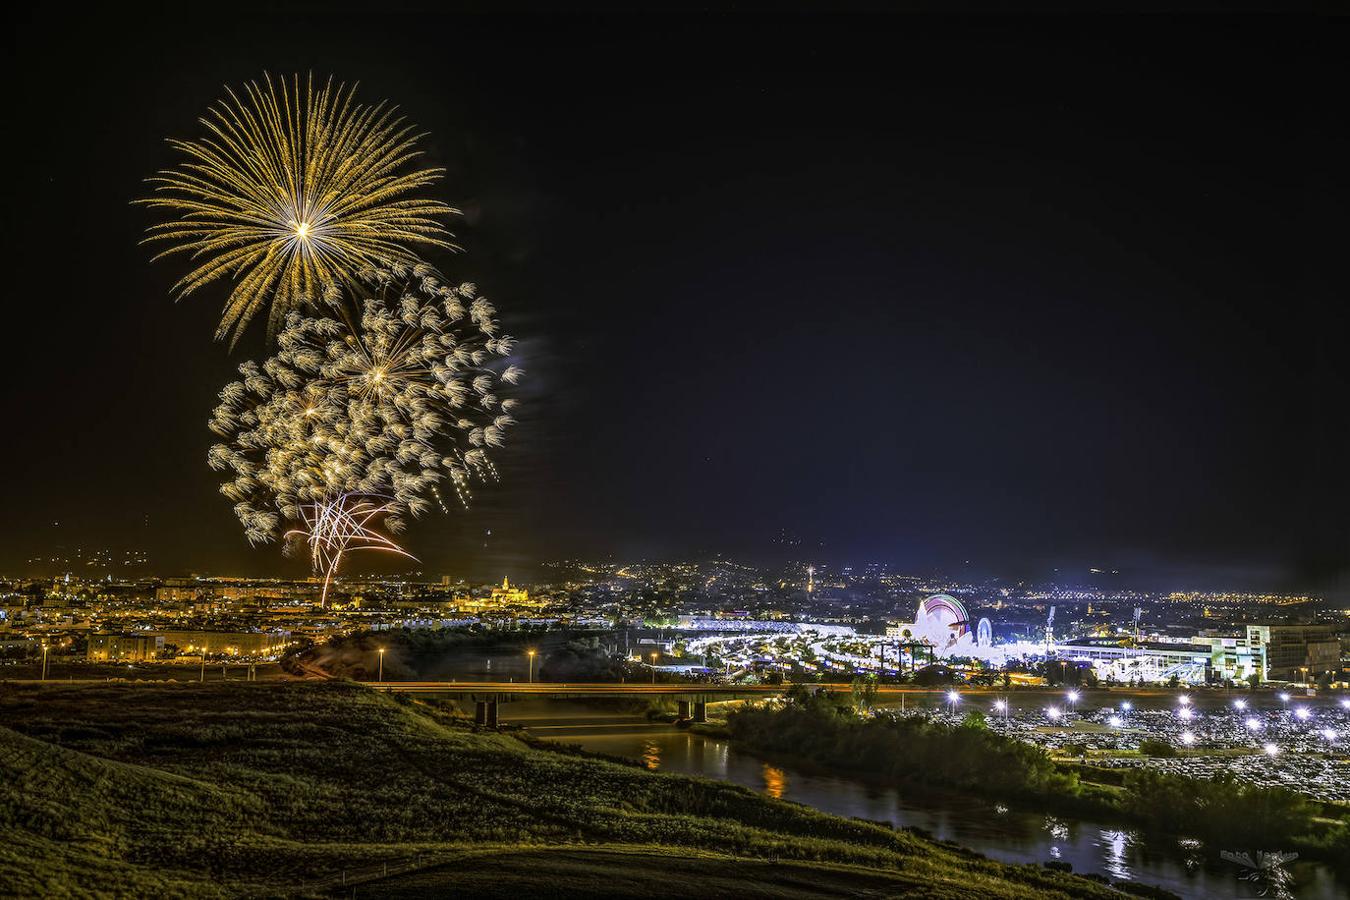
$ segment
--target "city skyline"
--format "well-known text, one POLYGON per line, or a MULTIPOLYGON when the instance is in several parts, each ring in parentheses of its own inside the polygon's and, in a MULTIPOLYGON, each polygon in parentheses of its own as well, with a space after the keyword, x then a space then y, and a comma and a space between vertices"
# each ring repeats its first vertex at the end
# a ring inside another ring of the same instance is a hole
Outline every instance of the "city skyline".
POLYGON ((167 299, 176 273, 150 264, 138 238, 153 219, 131 205, 148 174, 173 160, 161 136, 190 137, 204 104, 263 71, 331 73, 391 98, 427 132, 430 161, 450 169, 437 191, 466 214, 450 224, 467 253, 439 261, 499 298, 528 372, 517 443, 501 454, 502 483, 477 493, 472 510, 419 519, 416 551, 429 570, 502 571, 569 555, 780 557, 784 529, 825 558, 1040 577, 1058 567, 1151 571, 1182 586, 1262 587, 1344 594, 1347 574, 1345 423, 1332 402, 1346 388, 1346 358, 1335 350, 1335 162, 1344 156, 1344 121, 1332 115, 1332 55, 1306 52, 1308 36, 1265 22, 1180 23, 1166 35, 1128 21, 1109 33, 1073 19, 1050 31, 1010 22, 935 23, 921 36, 847 17, 729 21, 714 34, 680 16, 630 42, 632 23, 552 17, 511 29, 490 15, 456 23, 460 71, 436 71, 433 34, 406 35, 397 23, 276 18, 245 56, 222 54, 244 24, 149 23, 114 50, 93 17, 57 31, 35 13, 34 36, 14 59, 24 118, 32 123, 13 236, 21 294, 65 297, 15 306, 14 332, 48 337, 18 344, 3 406, 27 425, 3 449, 16 509, 0 534, 0 570, 64 545, 145 548, 155 569, 285 573, 295 567, 245 543, 202 460, 212 440, 203 413, 238 364, 261 351, 261 333, 235 351, 205 341, 229 292, 206 288, 175 306, 167 299), (59 32, 62 45, 119 73, 97 85, 81 81, 50 50, 59 32), (99 290, 61 287, 75 221, 82 270, 107 277, 99 290), (86 124, 78 129, 51 95, 78 93, 86 124), (695 72, 677 65, 691 41, 704 47, 695 72), (775 39, 750 58, 741 51, 766 26, 775 39), (124 115, 130 96, 155 97, 141 115, 124 115), (80 175, 90 153, 102 162, 97 182, 80 175), (613 65, 637 67, 640 78, 612 79, 613 65), (95 328, 67 329, 70 314, 97 320, 95 328), (1208 55, 1190 54, 1203 31, 1208 55))

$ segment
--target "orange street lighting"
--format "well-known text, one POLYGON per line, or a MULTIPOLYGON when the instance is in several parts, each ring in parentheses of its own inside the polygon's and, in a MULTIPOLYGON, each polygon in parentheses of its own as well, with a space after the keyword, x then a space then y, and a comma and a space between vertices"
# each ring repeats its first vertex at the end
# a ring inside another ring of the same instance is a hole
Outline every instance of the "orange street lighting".
POLYGON ((378 651, 379 655, 379 674, 378 679, 381 683, 383 680, 383 661, 385 650, 382 646, 378 651))
POLYGON ((529 683, 533 683, 533 661, 536 654, 536 649, 528 649, 527 652, 529 663, 529 675, 528 679, 529 683))

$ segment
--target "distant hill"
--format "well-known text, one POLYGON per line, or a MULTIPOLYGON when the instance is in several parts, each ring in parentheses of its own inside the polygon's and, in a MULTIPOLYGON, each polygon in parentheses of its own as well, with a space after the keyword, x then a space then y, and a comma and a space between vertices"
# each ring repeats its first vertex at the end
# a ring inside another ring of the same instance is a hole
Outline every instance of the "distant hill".
POLYGON ((457 896, 502 896, 547 890, 551 896, 688 893, 710 896, 836 896, 861 892, 937 897, 1067 897, 1120 896, 1092 882, 1030 866, 1006 866, 881 825, 833 817, 729 785, 528 746, 508 735, 476 731, 434 707, 381 695, 347 682, 168 684, 23 687, 0 685, 0 895, 140 897, 324 896, 363 883, 358 896, 412 897, 452 889, 457 896))

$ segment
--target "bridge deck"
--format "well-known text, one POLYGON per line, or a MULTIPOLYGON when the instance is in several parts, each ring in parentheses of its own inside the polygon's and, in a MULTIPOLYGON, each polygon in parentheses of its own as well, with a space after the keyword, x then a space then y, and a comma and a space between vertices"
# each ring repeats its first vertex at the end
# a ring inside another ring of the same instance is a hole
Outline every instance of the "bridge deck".
MULTIPOLYGON (((586 695, 609 696, 644 695, 778 695, 788 692, 792 684, 769 685, 765 684, 745 685, 682 683, 542 683, 449 681, 445 682, 385 682, 361 682, 364 686, 383 691, 407 693, 493 693, 531 695, 586 695)), ((915 688, 879 685, 875 687, 876 694, 883 696, 905 694, 938 693, 945 689, 915 688)), ((852 683, 808 683, 806 687, 829 692, 850 692, 853 688, 852 683)))

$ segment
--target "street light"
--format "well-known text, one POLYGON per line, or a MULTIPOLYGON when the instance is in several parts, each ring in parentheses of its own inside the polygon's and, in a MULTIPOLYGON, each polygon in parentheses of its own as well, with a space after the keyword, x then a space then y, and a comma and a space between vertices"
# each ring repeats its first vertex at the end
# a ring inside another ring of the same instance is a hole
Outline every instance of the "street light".
POLYGON ((1178 697, 1178 703, 1184 707, 1190 704, 1190 699, 1188 695, 1183 694, 1178 697))
POLYGON ((1196 737, 1194 733, 1190 731, 1186 731, 1181 734, 1181 741, 1188 746, 1194 744, 1196 737))
POLYGON ((1266 743, 1263 748, 1264 752, 1269 756, 1274 757, 1280 752, 1277 745, 1273 743, 1266 743))
POLYGON ((1254 717, 1250 717, 1245 720, 1245 725, 1247 729, 1254 732, 1259 730, 1263 727, 1261 721, 1254 717))
POLYGON ((1004 699, 1000 698, 995 700, 994 705, 995 709, 1001 713, 1006 722, 1008 710, 1008 702, 1004 699))
POLYGON ((1059 709, 1055 707, 1050 707, 1046 709, 1047 716, 1052 720, 1059 720, 1061 713, 1059 709))
POLYGON ((1120 705, 1121 710, 1125 712, 1131 711, 1134 705, 1129 701, 1123 701, 1120 705))
POLYGON ((658 653, 654 651, 651 655, 652 665, 651 663, 652 673, 652 684, 656 684, 656 662, 658 658, 658 653))
POLYGON ((45 641, 41 644, 43 656, 42 657, 41 680, 45 682, 47 675, 47 667, 48 645, 45 641))
POLYGON ((1118 715, 1111 715, 1108 720, 1109 725, 1114 728, 1122 727, 1123 721, 1118 715))
POLYGON ((536 654, 536 649, 528 649, 527 653, 529 664, 529 673, 528 682, 532 684, 533 682, 533 661, 536 654))
POLYGON ((1247 707, 1247 701, 1244 699, 1238 699, 1233 702, 1234 708, 1239 711, 1244 711, 1247 707))
POLYGON ((1306 721, 1310 717, 1311 713, 1307 707, 1299 707, 1295 709, 1295 716, 1300 720, 1306 721))
POLYGON ((385 648, 382 647, 378 649, 379 669, 379 673, 378 678, 379 682, 383 682, 383 661, 385 652, 385 648))

